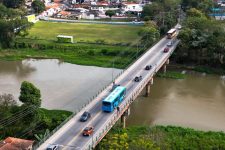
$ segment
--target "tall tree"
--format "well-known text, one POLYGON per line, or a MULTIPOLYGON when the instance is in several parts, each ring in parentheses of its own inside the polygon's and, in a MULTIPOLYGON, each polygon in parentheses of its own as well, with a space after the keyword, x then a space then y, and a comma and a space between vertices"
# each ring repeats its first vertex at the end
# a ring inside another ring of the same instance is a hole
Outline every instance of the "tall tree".
POLYGON ((45 9, 45 5, 42 1, 38 0, 34 0, 32 3, 32 7, 36 13, 40 13, 44 11, 45 9))
POLYGON ((5 5, 0 4, 0 49, 1 47, 6 48, 12 46, 14 41, 15 36, 21 32, 19 31, 24 31, 28 29, 32 24, 28 22, 26 18, 21 19, 22 15, 21 11, 19 11, 15 9, 9 9, 4 6, 5 5))
POLYGON ((33 85, 33 84, 26 81, 22 82, 20 90, 21 90, 20 93, 19 100, 25 104, 26 105, 33 105, 39 107, 41 106, 41 95, 40 90, 33 85))

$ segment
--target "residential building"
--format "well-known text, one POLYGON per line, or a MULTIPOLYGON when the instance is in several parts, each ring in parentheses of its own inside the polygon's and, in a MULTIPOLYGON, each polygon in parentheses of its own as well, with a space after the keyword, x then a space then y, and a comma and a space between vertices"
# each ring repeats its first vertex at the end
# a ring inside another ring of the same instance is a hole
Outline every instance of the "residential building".
POLYGON ((17 138, 9 137, 4 140, 0 142, 0 150, 32 150, 32 146, 34 142, 35 141, 22 139, 17 138))

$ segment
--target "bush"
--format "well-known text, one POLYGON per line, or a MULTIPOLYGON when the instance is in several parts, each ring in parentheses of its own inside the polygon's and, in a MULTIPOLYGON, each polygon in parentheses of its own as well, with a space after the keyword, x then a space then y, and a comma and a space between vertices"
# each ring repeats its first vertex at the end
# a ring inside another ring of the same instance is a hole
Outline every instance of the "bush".
POLYGON ((101 52, 103 55, 107 55, 108 50, 106 49, 102 49, 101 52))
POLYGON ((93 50, 89 50, 87 53, 88 55, 93 56, 95 55, 95 52, 93 50))
POLYGON ((144 21, 148 21, 151 20, 150 16, 145 16, 144 19, 144 21))

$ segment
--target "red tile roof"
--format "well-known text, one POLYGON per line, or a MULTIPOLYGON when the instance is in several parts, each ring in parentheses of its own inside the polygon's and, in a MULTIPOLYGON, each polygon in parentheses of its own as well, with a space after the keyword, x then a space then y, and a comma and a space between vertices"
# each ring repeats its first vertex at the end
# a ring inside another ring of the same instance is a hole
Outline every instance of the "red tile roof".
POLYGON ((29 150, 32 146, 34 141, 21 139, 17 138, 9 137, 7 138, 3 141, 0 142, 0 150, 29 150))

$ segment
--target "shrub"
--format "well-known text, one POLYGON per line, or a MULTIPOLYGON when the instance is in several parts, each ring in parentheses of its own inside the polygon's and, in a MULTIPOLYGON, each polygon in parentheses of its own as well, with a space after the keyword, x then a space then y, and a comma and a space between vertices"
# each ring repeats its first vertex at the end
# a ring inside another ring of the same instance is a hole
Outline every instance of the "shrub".
POLYGON ((89 50, 87 53, 88 55, 93 56, 95 55, 95 52, 93 50, 89 50))
POLYGON ((101 52, 103 55, 107 55, 108 50, 106 49, 102 49, 101 52))

